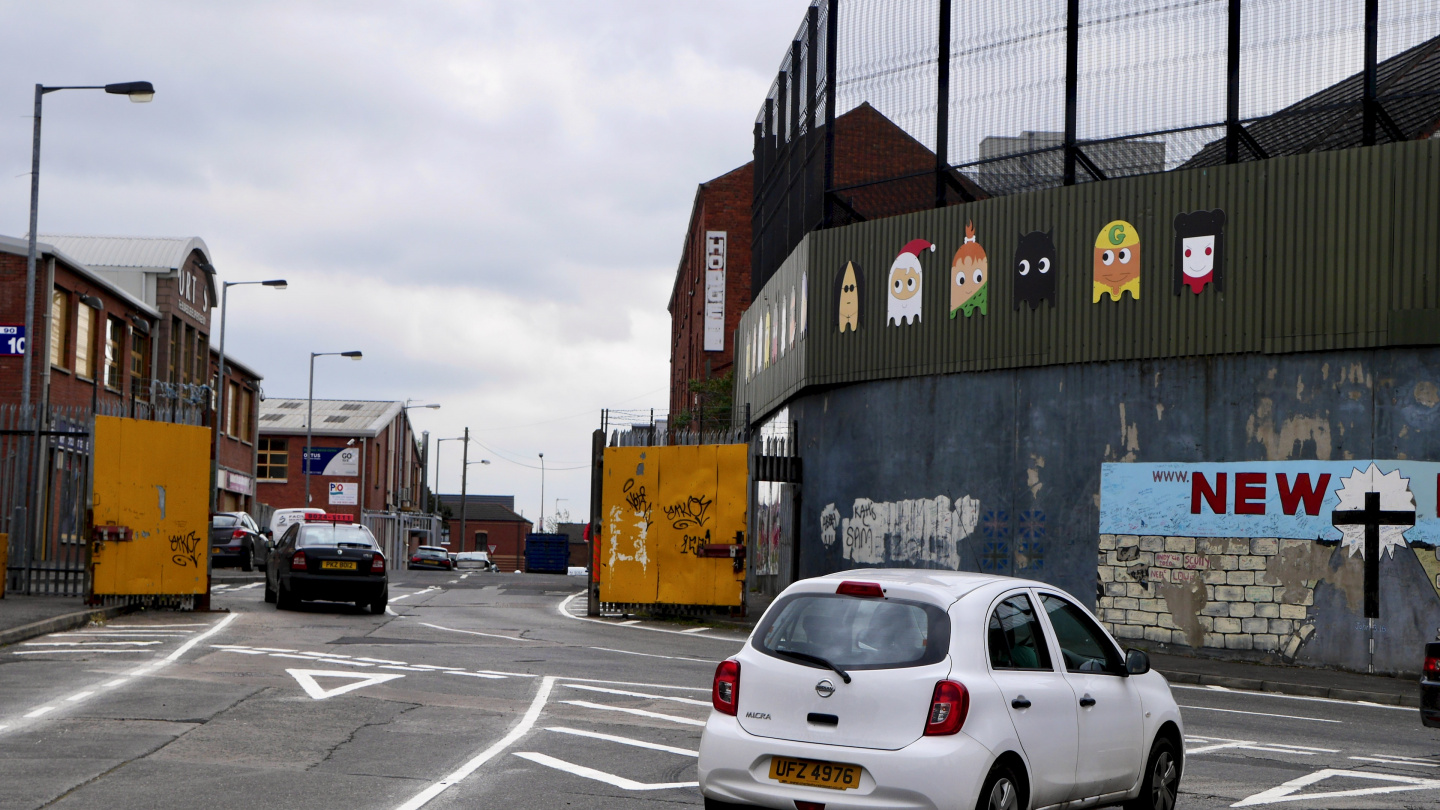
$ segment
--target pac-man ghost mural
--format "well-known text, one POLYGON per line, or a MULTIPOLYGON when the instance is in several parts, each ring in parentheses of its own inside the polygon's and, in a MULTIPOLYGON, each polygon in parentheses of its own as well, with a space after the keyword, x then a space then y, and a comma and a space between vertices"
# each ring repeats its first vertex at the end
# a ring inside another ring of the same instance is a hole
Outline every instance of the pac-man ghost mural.
POLYGON ((858 331, 863 291, 860 273, 852 262, 847 262, 837 277, 836 286, 836 304, 838 329, 841 333, 858 331))
POLYGON ((1140 242, 1136 228, 1126 221, 1116 220, 1105 225, 1098 234, 1095 242, 1093 270, 1093 303, 1098 303, 1107 292, 1112 301, 1119 301, 1127 290, 1136 301, 1140 295, 1140 242))
POLYGON ((954 319, 961 310, 968 319, 977 308, 983 316, 987 313, 989 271, 988 258, 982 246, 977 242, 973 222, 967 222, 964 242, 957 251, 952 262, 951 277, 950 317, 954 319))
POLYGON ((887 313, 887 325, 919 324, 921 318, 923 299, 923 275, 918 256, 927 250, 934 252, 935 246, 925 239, 914 239, 905 245, 892 264, 887 279, 888 300, 887 313))
POLYGON ((1224 248, 1224 234, 1225 214, 1222 209, 1177 214, 1174 220, 1174 293, 1180 296, 1182 286, 1188 286, 1194 294, 1199 294, 1207 283, 1213 282, 1215 290, 1223 292, 1224 248))
POLYGON ((1057 292, 1057 254, 1051 232, 1034 231, 1023 235, 1019 238, 1014 257, 1015 288, 1014 309, 1018 310, 1022 302, 1028 304, 1032 310, 1036 309, 1042 300, 1049 300, 1051 306, 1055 307, 1057 292))

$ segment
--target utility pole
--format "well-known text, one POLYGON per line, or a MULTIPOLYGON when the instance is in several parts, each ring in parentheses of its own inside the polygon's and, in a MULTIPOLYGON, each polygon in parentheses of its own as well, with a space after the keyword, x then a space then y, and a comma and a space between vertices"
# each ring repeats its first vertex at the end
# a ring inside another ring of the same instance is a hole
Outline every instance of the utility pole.
POLYGON ((461 512, 460 531, 460 551, 464 551, 466 538, 468 506, 467 497, 468 453, 468 446, 469 428, 465 427, 462 445, 462 486, 460 508, 461 512))

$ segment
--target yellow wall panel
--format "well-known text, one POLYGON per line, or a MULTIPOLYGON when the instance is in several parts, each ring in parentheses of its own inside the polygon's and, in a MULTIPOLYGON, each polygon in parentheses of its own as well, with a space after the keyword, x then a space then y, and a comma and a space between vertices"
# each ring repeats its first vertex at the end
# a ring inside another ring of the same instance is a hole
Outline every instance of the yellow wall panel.
POLYGON ((658 466, 650 456, 657 448, 606 448, 603 463, 600 601, 645 604, 656 602, 658 578, 651 557, 652 498, 658 490, 658 466))

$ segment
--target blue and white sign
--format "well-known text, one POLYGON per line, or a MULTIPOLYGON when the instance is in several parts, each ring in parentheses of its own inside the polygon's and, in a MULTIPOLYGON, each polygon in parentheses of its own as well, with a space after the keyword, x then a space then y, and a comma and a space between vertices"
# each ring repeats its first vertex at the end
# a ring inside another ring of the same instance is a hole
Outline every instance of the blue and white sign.
POLYGON ((329 498, 328 505, 358 505, 358 484, 354 482, 333 482, 328 483, 329 498))
POLYGON ((359 477, 359 447, 339 447, 333 448, 309 447, 304 454, 305 471, 301 474, 346 477, 359 477))
POLYGON ((0 325, 0 356, 17 356, 24 355, 26 348, 26 334, 24 325, 0 325))
POLYGON ((1277 537, 1340 543, 1354 550, 1362 549, 1367 525, 1377 524, 1382 553, 1398 546, 1440 547, 1440 513, 1436 507, 1440 489, 1440 463, 1402 460, 1315 461, 1207 463, 1105 463, 1102 468, 1099 533, 1106 534, 1212 537, 1277 537))

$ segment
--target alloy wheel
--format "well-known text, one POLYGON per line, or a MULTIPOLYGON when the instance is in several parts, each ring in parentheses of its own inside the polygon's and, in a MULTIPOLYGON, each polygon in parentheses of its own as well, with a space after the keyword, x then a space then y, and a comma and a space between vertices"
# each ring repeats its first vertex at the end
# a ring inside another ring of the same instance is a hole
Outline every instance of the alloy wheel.
POLYGON ((1018 794, 1012 781, 1007 778, 1000 778, 993 786, 989 796, 987 810, 1018 810, 1018 794))
POLYGON ((1155 810, 1173 810, 1176 800, 1178 777, 1178 772, 1169 752, 1163 750, 1156 758, 1151 778, 1151 807, 1155 810))

